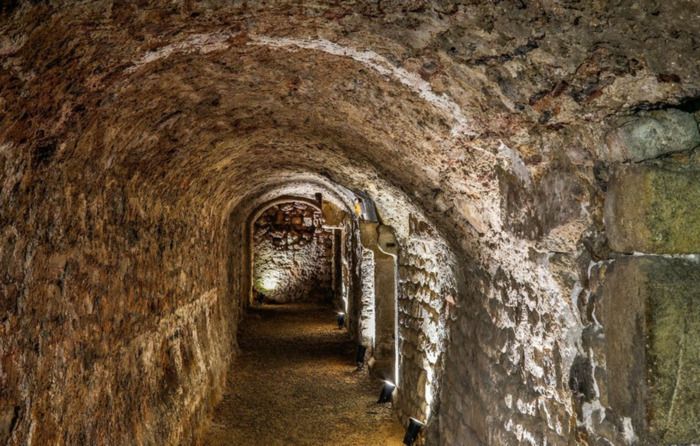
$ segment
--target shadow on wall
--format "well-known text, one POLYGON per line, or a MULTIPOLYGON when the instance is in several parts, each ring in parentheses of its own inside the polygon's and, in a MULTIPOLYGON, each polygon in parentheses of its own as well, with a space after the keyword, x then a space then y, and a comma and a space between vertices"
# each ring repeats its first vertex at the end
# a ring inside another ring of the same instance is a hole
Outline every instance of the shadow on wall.
POLYGON ((257 296, 264 296, 264 300, 278 303, 302 301, 326 301, 332 299, 333 255, 333 232, 323 228, 323 218, 321 212, 309 204, 298 202, 291 202, 271 206, 256 221, 253 228, 254 256, 254 290, 257 296))

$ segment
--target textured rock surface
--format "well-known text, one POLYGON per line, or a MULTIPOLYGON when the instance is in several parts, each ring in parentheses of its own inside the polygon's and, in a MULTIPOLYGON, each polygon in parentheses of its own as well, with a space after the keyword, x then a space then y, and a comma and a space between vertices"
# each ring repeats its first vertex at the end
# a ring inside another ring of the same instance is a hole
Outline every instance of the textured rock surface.
POLYGON ((275 302, 310 301, 327 301, 332 295, 333 255, 333 232, 322 228, 323 222, 321 211, 303 203, 286 203, 271 207, 262 214, 254 224, 254 286, 256 291, 263 293, 266 299, 275 302))
MULTIPOLYGON (((209 267, 210 256, 225 260, 222 252, 203 231, 186 234, 180 230, 182 220, 159 221, 140 215, 136 193, 128 203, 119 190, 107 187, 91 198, 68 184, 60 188, 66 200, 54 204, 51 227, 73 228, 37 232, 29 230, 37 219, 50 218, 46 212, 26 219, 16 219, 13 227, 5 228, 3 256, 14 256, 5 274, 22 274, 15 279, 5 278, 3 300, 12 306, 0 326, 2 361, 2 400, 18 413, 11 423, 13 444, 25 444, 174 443, 192 438, 204 410, 218 394, 223 376, 221 372, 231 353, 230 333, 236 316, 220 301, 226 275, 222 269, 209 267), (67 203, 77 203, 77 211, 67 203)), ((39 189, 36 199, 39 203, 43 194, 39 189)))
POLYGON ((590 377, 605 374, 605 358, 589 348, 604 328, 595 322, 588 272, 589 263, 611 260, 602 217, 608 169, 606 135, 639 111, 673 107, 696 113, 700 84, 697 68, 698 3, 692 0, 595 2, 534 0, 474 1, 235 2, 210 0, 199 2, 28 2, 2 9, 0 21, 0 310, 0 419, 13 444, 186 444, 209 408, 228 363, 246 284, 242 228, 252 209, 277 195, 292 192, 335 194, 342 203, 345 190, 365 191, 375 202, 383 223, 394 227, 400 250, 401 316, 406 348, 404 415, 430 414, 427 431, 432 444, 625 444, 642 435, 632 425, 591 422, 601 414, 590 377), (410 214, 425 228, 412 235, 410 214))
POLYGON ((448 264, 453 261, 446 246, 442 245, 424 222, 414 216, 411 220, 411 237, 400 258, 399 326, 404 334, 401 340, 400 351, 403 362, 401 373, 401 385, 404 390, 401 395, 402 403, 405 403, 405 414, 423 419, 429 419, 440 389, 438 378, 442 374, 444 354, 446 348, 448 309, 450 300, 454 303, 456 292, 454 278, 441 273, 440 265, 448 264))
POLYGON ((696 259, 689 260, 654 257, 628 257, 616 261, 601 271, 601 288, 596 310, 605 335, 605 387, 604 405, 617 415, 617 422, 622 427, 627 419, 638 433, 642 444, 649 445, 694 443, 700 435, 700 315, 697 310, 700 300, 700 265, 696 259))
POLYGON ((375 324, 375 299, 374 276, 374 256, 372 250, 363 248, 361 260, 362 286, 362 298, 360 306, 361 310, 358 316, 358 328, 360 344, 367 348, 371 348, 376 331, 375 324))
POLYGON ((606 228, 612 249, 622 252, 683 253, 700 253, 700 174, 700 165, 690 169, 677 169, 667 164, 663 166, 624 166, 617 169, 610 182, 606 196, 605 215, 606 228))
POLYGON ((607 135, 608 159, 612 161, 639 161, 652 159, 664 154, 692 149, 700 145, 700 134, 697 123, 692 114, 673 109, 647 112, 633 118, 607 135))

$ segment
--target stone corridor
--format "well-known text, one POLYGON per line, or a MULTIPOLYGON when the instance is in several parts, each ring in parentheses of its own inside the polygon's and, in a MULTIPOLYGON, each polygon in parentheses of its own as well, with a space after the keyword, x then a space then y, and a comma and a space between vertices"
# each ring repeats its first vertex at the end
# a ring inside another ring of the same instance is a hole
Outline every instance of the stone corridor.
POLYGON ((667 446, 700 443, 700 0, 0 0, 0 446, 185 446, 235 442, 238 446, 351 444, 369 446, 401 440, 410 426, 419 426, 413 446, 667 446), (392 405, 374 404, 383 379, 396 385, 392 405), (353 375, 354 351, 364 352, 364 370, 353 375), (336 313, 343 313, 343 329, 333 328, 336 313))
POLYGON ((213 422, 200 444, 210 446, 249 445, 281 446, 285 445, 390 446, 402 446, 403 429, 391 415, 390 405, 376 403, 382 383, 355 369, 355 345, 346 331, 338 329, 334 310, 313 304, 283 304, 258 307, 251 310, 242 323, 239 341, 241 352, 232 364, 227 387, 222 401, 214 410, 213 422))

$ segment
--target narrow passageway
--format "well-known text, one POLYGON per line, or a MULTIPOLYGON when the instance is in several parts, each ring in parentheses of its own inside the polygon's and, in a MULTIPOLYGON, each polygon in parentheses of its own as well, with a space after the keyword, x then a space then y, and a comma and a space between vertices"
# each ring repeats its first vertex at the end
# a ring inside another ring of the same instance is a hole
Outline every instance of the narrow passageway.
POLYGON ((403 430, 392 416, 389 406, 376 404, 380 383, 368 377, 366 372, 356 372, 354 365, 354 344, 346 331, 337 329, 334 312, 330 308, 313 304, 282 304, 251 308, 242 325, 239 340, 241 353, 231 366, 228 381, 228 388, 221 403, 216 407, 212 424, 203 439, 204 445, 357 445, 386 446, 401 445, 403 430))
POLYGON ((401 445, 405 432, 417 431, 414 446, 637 446, 700 445, 700 39, 700 0, 267 0, 0 0, 0 446, 401 445), (396 385, 393 403, 378 406, 381 378, 396 385), (367 370, 355 372, 356 346, 365 352, 367 370), (346 314, 346 330, 337 329, 335 309, 346 314))

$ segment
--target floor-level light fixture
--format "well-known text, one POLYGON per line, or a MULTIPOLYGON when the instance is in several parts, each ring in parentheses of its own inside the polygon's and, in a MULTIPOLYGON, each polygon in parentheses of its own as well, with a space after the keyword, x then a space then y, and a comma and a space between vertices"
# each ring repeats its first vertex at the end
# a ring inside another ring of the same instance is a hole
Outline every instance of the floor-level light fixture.
POLYGON ((258 305, 262 305, 264 303, 264 299, 265 297, 263 293, 259 292, 257 292, 255 296, 255 301, 258 305))
POLYGON ((342 329, 345 325, 345 313, 343 312, 338 312, 337 315, 337 324, 339 329, 342 329))
POLYGON ((380 404, 390 402, 392 401, 393 392, 396 387, 396 385, 390 381, 384 379, 384 382, 379 398, 377 402, 380 404))
POLYGON ((356 356, 356 360, 357 368, 360 369, 364 366, 364 360, 367 347, 360 344, 358 344, 358 346, 356 356))
POLYGON ((408 446, 412 446, 417 438, 424 424, 420 421, 412 417, 411 416, 403 441, 403 443, 408 446))

